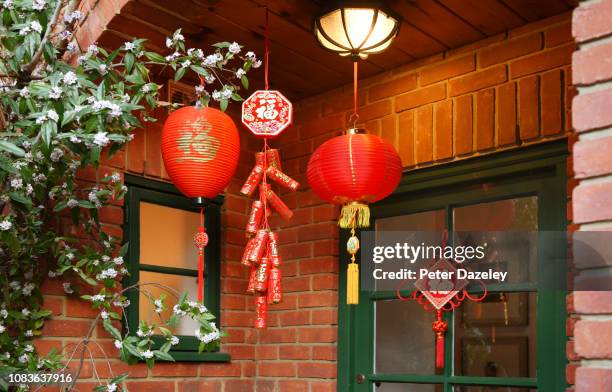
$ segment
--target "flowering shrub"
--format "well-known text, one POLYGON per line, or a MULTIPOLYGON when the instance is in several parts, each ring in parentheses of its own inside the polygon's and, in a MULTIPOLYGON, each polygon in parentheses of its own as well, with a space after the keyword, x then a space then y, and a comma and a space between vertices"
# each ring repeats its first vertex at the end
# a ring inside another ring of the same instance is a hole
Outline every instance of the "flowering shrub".
MULTIPOLYGON (((127 251, 127 244, 119 248, 118 240, 101 231, 99 209, 122 198, 126 191, 119 174, 108 173, 93 184, 85 185, 76 181, 77 171, 88 166, 97 167, 103 154, 111 156, 132 139, 132 131, 144 121, 154 121, 146 112, 159 106, 158 95, 161 86, 153 81, 150 66, 171 67, 177 81, 190 71, 202 81, 195 89, 198 106, 216 102, 223 111, 231 101, 240 101, 240 87, 248 88, 247 71, 262 64, 251 51, 243 55, 241 45, 227 42, 215 44, 210 54, 195 48, 186 48, 183 36, 179 29, 165 42, 171 54, 165 55, 147 50, 145 40, 136 39, 111 52, 92 44, 82 52, 73 38, 73 29, 82 16, 75 8, 77 0, 0 0, 0 229, 0 286, 3 292, 0 302, 0 366, 8 371, 44 371, 62 367, 62 356, 55 352, 43 357, 38 355, 31 339, 39 335, 51 311, 42 309, 41 281, 46 278, 61 279, 66 294, 79 295, 100 311, 97 318, 114 338, 122 359, 130 363, 143 359, 151 367, 155 359, 172 360, 168 352, 179 340, 170 330, 179 317, 191 317, 199 323, 200 351, 217 348, 221 334, 212 321, 213 317, 203 305, 188 301, 185 295, 180 297, 170 320, 162 320, 158 326, 141 322, 137 333, 122 336, 110 320, 123 318, 123 308, 129 305, 124 294, 128 290, 140 290, 140 285, 121 289, 119 281, 127 273, 124 257, 127 251), (167 342, 156 350, 151 337, 154 331, 161 331, 167 342)), ((150 299, 156 311, 161 313, 166 306, 164 297, 150 299)), ((113 392, 126 375, 121 375, 102 388, 113 392)))

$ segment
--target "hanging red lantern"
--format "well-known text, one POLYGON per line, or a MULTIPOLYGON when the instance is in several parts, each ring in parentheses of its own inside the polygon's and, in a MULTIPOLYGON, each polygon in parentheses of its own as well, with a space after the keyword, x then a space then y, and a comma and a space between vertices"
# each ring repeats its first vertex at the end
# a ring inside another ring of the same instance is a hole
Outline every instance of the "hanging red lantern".
POLYGON ((217 109, 207 107, 197 108, 193 106, 188 106, 177 110, 169 115, 163 127, 161 141, 162 156, 166 170, 175 186, 186 196, 193 199, 196 206, 200 206, 200 226, 194 239, 199 255, 198 282, 198 301, 203 302, 203 281, 204 269, 203 250, 209 240, 205 231, 203 219, 204 209, 216 195, 222 192, 228 184, 236 169, 240 153, 240 142, 237 129, 232 119, 228 115, 217 109))
POLYGON ((369 204, 382 199, 392 193, 399 183, 402 173, 402 166, 400 157, 391 145, 378 136, 366 134, 362 129, 350 128, 347 134, 330 139, 317 148, 310 159, 307 170, 307 176, 311 189, 321 198, 331 203, 343 205, 339 221, 340 228, 350 228, 352 235, 347 244, 347 250, 351 256, 351 262, 348 267, 347 278, 347 304, 358 304, 359 280, 359 272, 355 256, 359 248, 359 242, 355 234, 355 227, 369 227, 369 204))

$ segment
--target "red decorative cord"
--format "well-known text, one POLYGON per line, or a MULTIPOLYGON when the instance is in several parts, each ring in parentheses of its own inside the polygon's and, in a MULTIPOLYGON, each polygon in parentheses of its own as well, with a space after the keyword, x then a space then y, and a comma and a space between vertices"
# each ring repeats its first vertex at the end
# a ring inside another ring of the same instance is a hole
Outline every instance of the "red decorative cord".
POLYGON ((269 60, 269 11, 266 6, 265 17, 265 34, 264 36, 265 40, 264 45, 265 43, 264 66, 265 86, 265 90, 269 90, 268 74, 269 60))

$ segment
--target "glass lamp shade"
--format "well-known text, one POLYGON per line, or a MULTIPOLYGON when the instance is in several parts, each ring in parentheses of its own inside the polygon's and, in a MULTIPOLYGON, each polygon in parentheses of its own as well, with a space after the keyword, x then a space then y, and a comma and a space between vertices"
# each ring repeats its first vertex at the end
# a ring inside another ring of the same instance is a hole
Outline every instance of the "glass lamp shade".
POLYGON ((345 56, 359 57, 365 59, 369 54, 381 52, 389 46, 399 30, 399 20, 378 8, 371 7, 348 6, 343 8, 337 8, 322 15, 315 20, 315 33, 319 41, 325 48, 345 56))

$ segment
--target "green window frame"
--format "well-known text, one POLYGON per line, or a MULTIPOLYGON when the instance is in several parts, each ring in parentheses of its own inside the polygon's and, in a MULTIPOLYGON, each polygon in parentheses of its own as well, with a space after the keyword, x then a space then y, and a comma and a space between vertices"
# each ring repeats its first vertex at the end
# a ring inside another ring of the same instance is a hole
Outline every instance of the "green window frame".
MULTIPOLYGON (((406 173, 396 191, 387 199, 372 206, 372 228, 377 219, 444 208, 446 212, 447 228, 454 207, 498 200, 510 197, 538 196, 539 205, 547 207, 538 209, 539 230, 566 230, 566 169, 567 141, 560 140, 437 167, 406 173), (496 183, 485 194, 473 185, 485 183, 496 183)), ((395 292, 360 292, 360 303, 356 305, 346 305, 346 264, 350 261, 345 253, 341 251, 339 286, 338 373, 338 392, 375 392, 372 385, 379 382, 442 385, 443 392, 452 392, 454 386, 468 385, 534 388, 543 392, 565 390, 566 342, 566 291, 554 291, 538 292, 537 357, 537 377, 529 378, 507 377, 478 377, 453 374, 454 362, 453 314, 446 314, 449 327, 445 342, 445 368, 443 374, 436 375, 374 374, 374 339, 375 301, 395 298, 395 292), (357 382, 357 375, 364 375, 365 379, 357 382)), ((541 264, 538 268, 538 277, 547 276, 549 280, 565 281, 565 268, 559 268, 556 274, 544 273, 541 264)), ((511 288, 507 283, 502 290, 510 292, 537 290, 522 283, 511 288)), ((340 250, 349 236, 344 230, 340 236, 340 250)), ((557 255, 565 250, 557 249, 557 255)))
MULTIPOLYGON (((147 271, 166 274, 197 277, 197 260, 194 260, 194 269, 190 269, 141 264, 140 255, 140 203, 144 202, 194 212, 200 211, 190 199, 186 198, 171 184, 131 175, 125 175, 125 183, 128 189, 124 205, 124 240, 129 243, 127 258, 128 270, 130 275, 125 278, 123 282, 124 287, 137 283, 140 279, 140 271, 147 271)), ((205 217, 205 223, 209 237, 209 242, 205 250, 205 270, 204 301, 206 306, 217 318, 216 322, 220 326, 220 207, 223 202, 223 197, 219 196, 206 208, 205 217)), ((199 342, 195 336, 179 335, 180 342, 168 353, 177 361, 226 362, 230 360, 229 354, 218 351, 198 353, 199 342)), ((127 294, 131 304, 127 309, 126 320, 129 331, 136 331, 139 323, 139 292, 130 290, 127 294)), ((163 344, 163 339, 154 336, 156 348, 163 344)))

